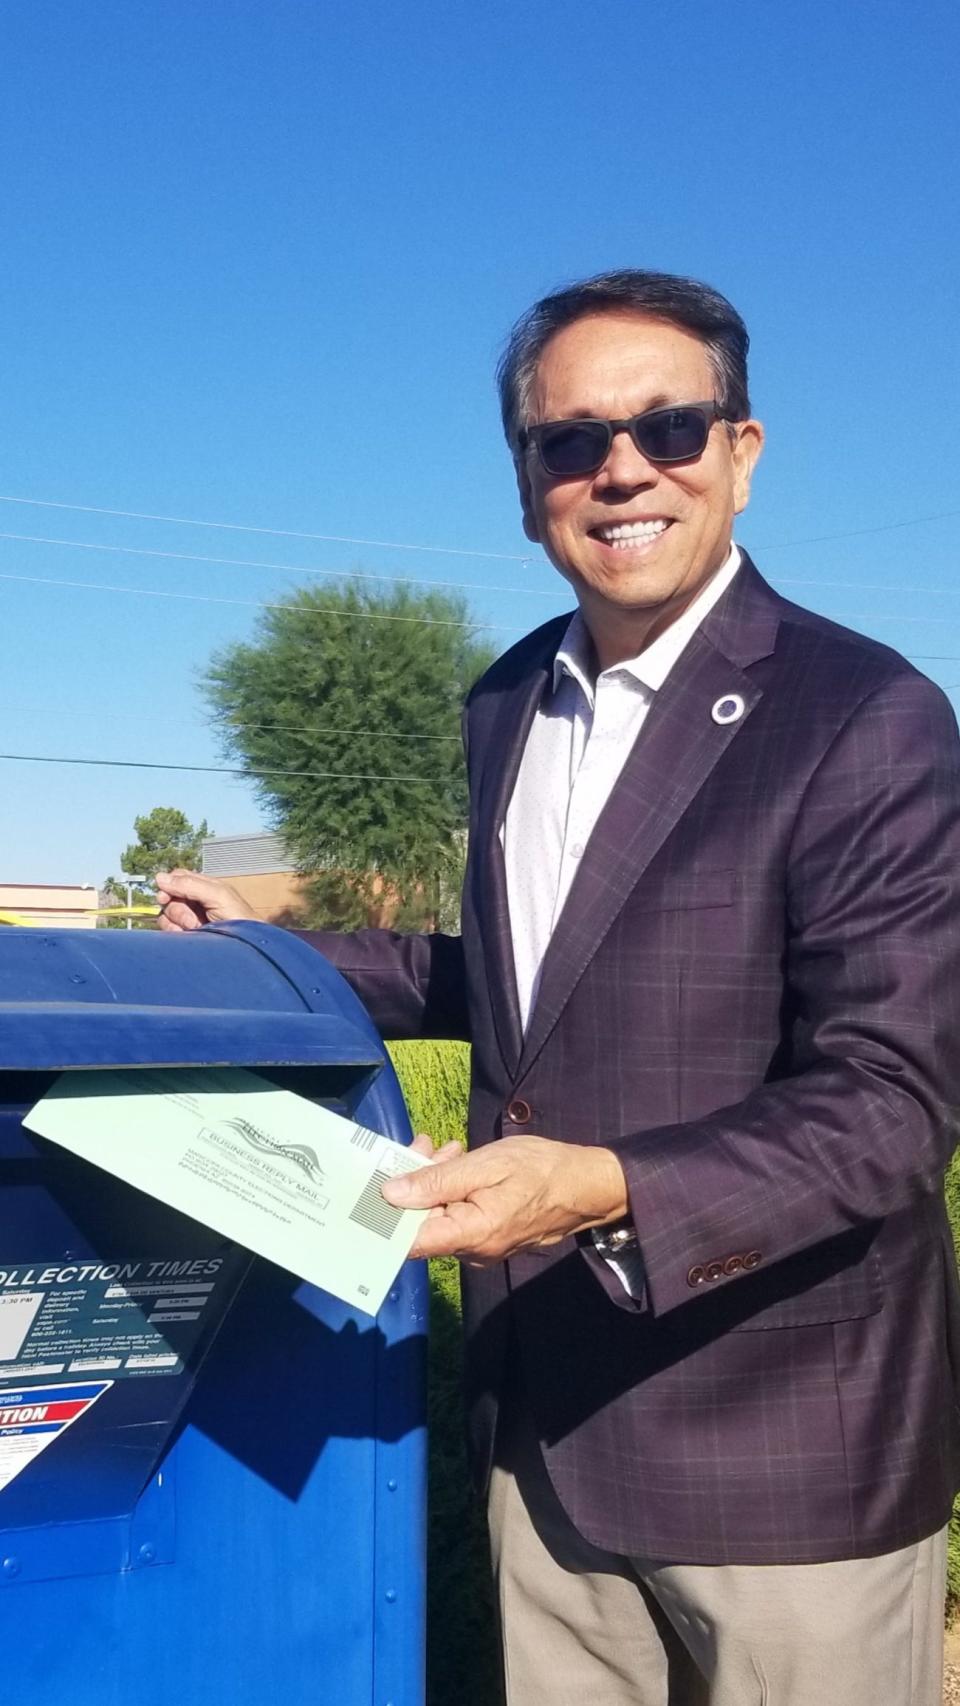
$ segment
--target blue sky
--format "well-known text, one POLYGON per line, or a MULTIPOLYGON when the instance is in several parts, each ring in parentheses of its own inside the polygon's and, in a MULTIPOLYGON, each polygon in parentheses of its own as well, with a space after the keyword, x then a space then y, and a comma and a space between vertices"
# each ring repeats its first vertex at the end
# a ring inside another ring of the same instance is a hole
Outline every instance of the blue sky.
MULTIPOLYGON (((362 571, 468 585, 472 609, 501 645, 570 603, 560 580, 523 538, 490 378, 497 351, 515 314, 555 283, 611 266, 643 265, 701 275, 730 295, 751 325, 754 405, 768 427, 767 450, 739 536, 787 593, 901 648, 960 699, 960 582, 954 570, 958 519, 958 19, 954 0, 744 0, 737 6, 581 0, 373 0, 364 7, 295 0, 22 0, 5 11, 0 114, 3 336, 0 489, 0 507, 0 748, 7 753, 197 765, 221 763, 195 685, 214 648, 250 633, 257 610, 314 571, 362 571), (96 509, 221 522, 278 533, 234 531, 92 513, 96 509), (331 536, 436 548, 413 550, 334 542, 331 536)), ((227 834, 261 825, 251 789, 228 776, 3 761, 3 881, 100 881, 117 867, 137 812, 171 803, 227 834)))

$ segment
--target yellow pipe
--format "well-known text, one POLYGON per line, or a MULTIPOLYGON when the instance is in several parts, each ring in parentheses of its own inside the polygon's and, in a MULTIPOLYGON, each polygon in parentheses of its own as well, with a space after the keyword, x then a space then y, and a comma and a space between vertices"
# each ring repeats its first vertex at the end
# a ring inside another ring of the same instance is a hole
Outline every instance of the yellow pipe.
MULTIPOLYGON (((72 909, 71 917, 81 913, 85 916, 106 917, 120 917, 143 916, 156 917, 160 915, 161 907, 154 905, 143 905, 139 906, 103 908, 82 908, 72 909)), ((49 929, 56 926, 48 919, 42 920, 37 918, 6 911, 0 911, 0 924, 49 929)))

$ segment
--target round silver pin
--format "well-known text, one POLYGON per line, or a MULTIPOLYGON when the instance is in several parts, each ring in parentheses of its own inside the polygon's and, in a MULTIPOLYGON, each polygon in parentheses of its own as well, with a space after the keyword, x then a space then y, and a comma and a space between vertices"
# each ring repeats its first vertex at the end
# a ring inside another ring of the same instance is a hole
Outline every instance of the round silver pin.
POLYGON ((745 701, 739 694, 728 694, 717 700, 712 707, 711 715, 714 722, 721 726, 732 724, 741 718, 745 711, 745 701))

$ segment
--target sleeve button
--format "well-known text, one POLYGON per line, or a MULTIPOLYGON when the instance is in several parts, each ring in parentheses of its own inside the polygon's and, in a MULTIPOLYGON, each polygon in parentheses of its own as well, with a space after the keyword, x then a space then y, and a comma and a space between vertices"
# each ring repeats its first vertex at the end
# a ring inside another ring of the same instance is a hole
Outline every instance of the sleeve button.
POLYGON ((705 1282, 706 1278, 704 1267, 697 1265, 690 1268, 687 1275, 687 1284, 692 1288, 696 1288, 705 1282))
POLYGON ((743 1260, 743 1268, 748 1271, 756 1268, 762 1260, 762 1254, 758 1251, 754 1250, 744 1255, 743 1260))
POLYGON ((723 1264, 723 1271, 725 1275, 731 1276, 741 1271, 744 1265, 744 1260, 742 1256, 738 1254, 733 1254, 726 1259, 723 1264))

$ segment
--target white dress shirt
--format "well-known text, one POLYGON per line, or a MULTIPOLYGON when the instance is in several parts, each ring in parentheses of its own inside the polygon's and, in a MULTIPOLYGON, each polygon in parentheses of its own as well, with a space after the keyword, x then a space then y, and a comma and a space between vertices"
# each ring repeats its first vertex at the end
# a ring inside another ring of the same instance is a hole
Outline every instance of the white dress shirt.
POLYGON ((705 616, 732 582, 741 560, 734 545, 726 560, 684 612, 638 656, 603 670, 593 680, 592 643, 579 611, 572 617, 556 655, 552 693, 546 694, 531 727, 501 833, 521 1021, 525 1032, 538 990, 543 959, 575 874, 597 820, 642 729, 654 697, 705 616))
MULTIPOLYGON (((592 642, 579 611, 572 617, 556 655, 551 693, 545 695, 532 723, 501 832, 519 1007, 525 1033, 536 999, 545 954, 594 826, 641 731, 653 699, 704 618, 726 590, 740 566, 740 551, 733 545, 724 563, 681 615, 638 656, 594 674, 592 642)), ((641 1252, 627 1250, 605 1257, 631 1295, 639 1296, 644 1281, 641 1252)))

